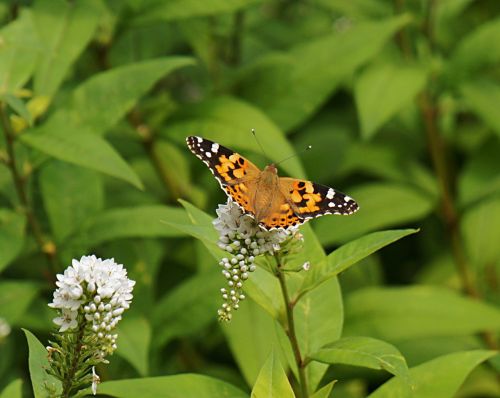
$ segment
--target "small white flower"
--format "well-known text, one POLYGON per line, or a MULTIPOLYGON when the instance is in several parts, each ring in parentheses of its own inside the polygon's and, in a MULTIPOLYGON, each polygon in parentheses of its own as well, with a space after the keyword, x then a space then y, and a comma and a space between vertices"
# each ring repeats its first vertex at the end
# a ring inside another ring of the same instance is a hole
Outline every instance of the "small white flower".
POLYGON ((78 325, 78 314, 82 313, 81 319, 89 323, 89 331, 95 332, 101 347, 101 353, 103 357, 113 352, 116 345, 116 338, 110 337, 109 332, 115 328, 125 310, 129 308, 133 297, 132 292, 135 282, 128 278, 126 269, 120 264, 115 263, 114 259, 102 259, 92 256, 84 256, 79 260, 73 260, 72 265, 65 270, 63 274, 57 274, 57 288, 53 295, 53 301, 48 306, 59 310, 59 317, 54 319, 54 323, 60 327, 59 332, 75 329, 78 325))
POLYGON ((53 319, 53 321, 56 325, 60 326, 59 331, 60 332, 64 332, 69 329, 73 329, 77 327, 78 323, 77 322, 78 311, 73 311, 69 309, 62 309, 61 312, 61 316, 53 319))
POLYGON ((256 268, 254 264, 255 257, 262 254, 274 254, 282 249, 283 243, 293 237, 299 237, 298 227, 286 229, 277 229, 269 231, 263 230, 252 217, 243 213, 239 206, 229 198, 226 204, 218 206, 216 212, 218 216, 212 223, 219 233, 218 247, 231 254, 230 258, 223 258, 220 262, 222 273, 228 282, 229 290, 221 291, 224 302, 218 311, 219 319, 229 321, 232 316, 232 311, 239 308, 239 302, 245 298, 242 292, 243 283, 256 268))
POLYGON ((92 366, 92 384, 91 388, 93 395, 96 395, 97 393, 97 386, 100 382, 100 378, 95 371, 95 366, 92 366))

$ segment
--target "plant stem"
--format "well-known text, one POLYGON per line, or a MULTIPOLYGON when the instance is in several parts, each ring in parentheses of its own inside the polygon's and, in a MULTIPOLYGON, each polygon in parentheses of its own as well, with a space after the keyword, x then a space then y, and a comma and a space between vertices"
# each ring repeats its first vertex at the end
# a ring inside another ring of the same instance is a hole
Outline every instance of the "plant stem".
POLYGON ((276 275, 278 277, 282 292, 286 311, 286 327, 285 329, 293 350, 295 359, 297 365, 299 376, 299 382, 302 398, 307 398, 308 396, 307 376, 305 370, 306 364, 302 357, 295 329, 294 315, 293 313, 294 303, 290 299, 286 283, 285 275, 280 268, 281 266, 278 258, 278 263, 276 275))
POLYGON ((58 270, 56 254, 56 248, 54 243, 50 241, 46 241, 39 223, 29 202, 25 187, 25 180, 21 175, 18 168, 14 147, 15 141, 15 134, 10 123, 5 107, 4 103, 0 101, 0 116, 2 127, 4 133, 8 158, 7 165, 11 173, 17 195, 20 203, 36 242, 41 252, 46 256, 54 272, 58 270))
POLYGON ((73 388, 73 383, 75 375, 78 369, 78 366, 83 345, 83 337, 85 329, 85 322, 80 322, 80 327, 78 330, 76 340, 74 343, 74 350, 72 354, 72 358, 71 363, 69 370, 66 374, 63 383, 63 390, 60 398, 67 398, 71 397, 71 393, 73 388))

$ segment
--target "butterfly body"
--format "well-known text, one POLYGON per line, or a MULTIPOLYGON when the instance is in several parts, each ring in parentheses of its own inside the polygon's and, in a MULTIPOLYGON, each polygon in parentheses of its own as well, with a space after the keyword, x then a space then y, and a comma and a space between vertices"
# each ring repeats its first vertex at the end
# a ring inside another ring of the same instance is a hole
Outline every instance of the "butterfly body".
POLYGON ((251 215, 264 229, 269 230, 279 228, 285 229, 301 224, 309 219, 327 214, 351 214, 358 210, 358 205, 352 198, 332 188, 309 181, 278 176, 277 167, 273 164, 268 165, 262 170, 242 156, 219 144, 200 137, 190 136, 186 140, 191 151, 206 164, 219 182, 222 188, 230 198, 240 206, 245 213, 251 215))

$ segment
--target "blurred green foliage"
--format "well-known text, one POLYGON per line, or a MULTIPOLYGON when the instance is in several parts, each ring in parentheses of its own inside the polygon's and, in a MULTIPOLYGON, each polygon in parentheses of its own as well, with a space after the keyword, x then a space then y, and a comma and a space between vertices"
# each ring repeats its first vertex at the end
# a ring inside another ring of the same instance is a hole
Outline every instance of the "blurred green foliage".
MULTIPOLYGON (((305 260, 313 258, 310 276, 305 276, 303 305, 296 306, 297 333, 314 362, 309 366, 313 397, 402 397, 410 394, 405 377, 426 385, 408 397, 500 397, 498 356, 481 365, 498 345, 500 291, 500 3, 496 0, 73 0, 9 0, 0 2, 0 112, 0 316, 13 330, 0 344, 0 398, 33 395, 28 375, 28 346, 21 328, 29 329, 43 342, 54 331, 49 303, 56 276, 75 258, 91 253, 123 263, 136 283, 132 308, 120 326, 118 352, 100 372, 104 383, 99 391, 116 396, 185 396, 186 387, 197 397, 248 396, 293 396, 287 376, 297 371, 283 346, 284 332, 275 325, 283 303, 276 282, 258 268, 247 285, 249 297, 228 326, 215 321, 223 280, 215 257, 221 253, 209 245, 210 219, 196 207, 210 213, 226 199, 207 169, 185 148, 184 137, 192 134, 207 137, 244 154, 260 166, 280 160, 310 144, 313 150, 280 164, 280 174, 309 179, 344 190, 358 201, 362 210, 350 217, 324 216, 305 228, 305 260), (249 131, 254 127, 269 159, 265 158, 249 131), (117 380, 143 377, 136 384, 117 380), (345 357, 345 346, 356 354, 345 357), (374 232, 390 228, 402 228, 398 231, 374 232), (377 250, 409 234, 386 249, 377 250)), ((44 361, 43 348, 29 332, 31 372, 44 361)))

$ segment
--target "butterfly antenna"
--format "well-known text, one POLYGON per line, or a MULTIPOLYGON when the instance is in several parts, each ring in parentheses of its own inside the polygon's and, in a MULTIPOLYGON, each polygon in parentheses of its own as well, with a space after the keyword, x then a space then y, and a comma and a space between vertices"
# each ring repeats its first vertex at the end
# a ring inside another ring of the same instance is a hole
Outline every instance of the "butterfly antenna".
POLYGON ((255 129, 251 128, 253 129, 251 131, 254 137, 264 156, 269 159, 263 147, 257 137, 255 129))
POLYGON ((307 151, 313 148, 311 147, 313 146, 309 145, 307 147, 302 150, 291 155, 283 159, 277 163, 276 162, 276 166, 296 156, 298 156, 307 151))

